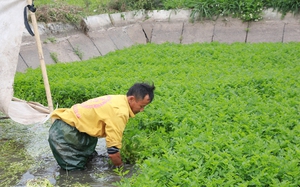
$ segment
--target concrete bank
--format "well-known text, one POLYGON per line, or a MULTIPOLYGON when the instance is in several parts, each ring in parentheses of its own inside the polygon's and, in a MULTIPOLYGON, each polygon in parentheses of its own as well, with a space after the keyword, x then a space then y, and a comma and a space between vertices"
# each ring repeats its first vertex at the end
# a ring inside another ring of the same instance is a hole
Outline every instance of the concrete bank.
MULTIPOLYGON (((66 24, 52 23, 49 24, 39 23, 39 32, 42 44, 45 64, 64 63, 85 60, 95 57, 102 56, 110 52, 128 47, 137 44, 155 43, 160 44, 166 42, 185 44, 211 42, 231 43, 236 42, 250 43, 265 42, 300 42, 300 18, 288 15, 281 19, 281 14, 269 10, 264 12, 263 20, 255 22, 243 22, 238 19, 222 17, 214 21, 199 21, 191 22, 189 10, 172 10, 168 11, 150 11, 152 12, 136 11, 112 14, 105 14, 88 17, 82 21, 82 28, 77 28, 71 25, 66 24)), ((25 72, 27 68, 36 68, 40 66, 40 62, 35 41, 35 37, 30 36, 27 31, 24 31, 23 40, 19 55, 17 71, 21 72, 25 72)))

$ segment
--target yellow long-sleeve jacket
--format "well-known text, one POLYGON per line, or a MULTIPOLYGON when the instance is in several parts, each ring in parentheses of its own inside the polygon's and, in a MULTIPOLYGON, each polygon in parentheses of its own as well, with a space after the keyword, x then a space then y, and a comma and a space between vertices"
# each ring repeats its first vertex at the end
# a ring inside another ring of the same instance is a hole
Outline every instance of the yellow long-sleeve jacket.
POLYGON ((135 116, 130 107, 126 95, 107 95, 92 99, 80 104, 76 104, 70 108, 61 108, 54 110, 52 114, 52 118, 56 119, 60 119, 82 132, 86 133, 94 137, 106 137, 106 143, 108 148, 114 146, 120 149, 122 146, 122 140, 123 132, 128 121, 130 117, 134 117, 135 116))

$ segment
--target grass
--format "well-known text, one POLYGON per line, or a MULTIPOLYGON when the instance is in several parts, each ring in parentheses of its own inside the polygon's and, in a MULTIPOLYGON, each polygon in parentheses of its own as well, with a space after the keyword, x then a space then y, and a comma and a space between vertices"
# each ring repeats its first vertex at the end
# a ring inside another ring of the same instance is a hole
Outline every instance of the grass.
POLYGON ((56 63, 60 62, 58 60, 58 56, 56 52, 52 52, 51 54, 50 52, 50 56, 52 60, 56 63))
POLYGON ((58 1, 51 0, 50 2, 47 0, 42 0, 40 1, 36 1, 35 4, 36 8, 37 6, 36 16, 38 21, 43 22, 49 23, 50 22, 55 22, 72 23, 76 25, 80 25, 80 23, 81 19, 87 16, 95 15, 109 12, 110 11, 106 8, 106 4, 110 1, 106 0, 92 0, 94 1, 88 0, 71 1, 57 0, 58 1))
POLYGON ((78 46, 77 46, 73 49, 74 51, 74 52, 79 58, 81 61, 83 58, 83 56, 84 54, 78 46))

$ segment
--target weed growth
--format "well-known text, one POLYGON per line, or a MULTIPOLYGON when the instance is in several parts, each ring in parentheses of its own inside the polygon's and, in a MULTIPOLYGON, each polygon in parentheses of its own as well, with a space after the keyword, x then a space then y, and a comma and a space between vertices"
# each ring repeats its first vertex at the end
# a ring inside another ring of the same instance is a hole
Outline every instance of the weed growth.
POLYGON ((53 22, 72 23, 79 26, 81 19, 86 16, 85 15, 81 7, 79 7, 75 5, 71 5, 61 2, 49 3, 47 2, 46 4, 38 6, 38 8, 35 14, 38 21, 48 23, 53 22))
POLYGON ((239 18, 244 21, 257 21, 262 19, 262 10, 269 8, 281 12, 283 16, 290 12, 294 14, 299 14, 300 4, 297 0, 245 0, 239 0, 235 1, 227 0, 111 0, 103 1, 97 0, 93 1, 89 0, 81 0, 77 1, 71 0, 67 1, 59 0, 50 2, 45 0, 41 0, 36 2, 38 9, 36 13, 38 21, 47 22, 60 22, 71 23, 79 25, 81 19, 87 16, 106 13, 122 12, 132 10, 159 10, 163 9, 167 10, 174 9, 188 9, 192 10, 191 21, 207 19, 215 19, 221 16, 230 16, 239 18))
POLYGON ((10 186, 14 185, 20 180, 19 176, 21 176, 24 172, 30 168, 32 161, 32 159, 27 155, 26 151, 23 146, 22 143, 15 140, 7 139, 2 139, 1 137, 0 142, 0 182, 2 186, 10 186))
POLYGON ((56 63, 59 63, 58 58, 58 56, 56 52, 51 52, 50 55, 51 59, 56 63))
POLYGON ((79 58, 81 61, 83 58, 83 54, 84 54, 80 49, 78 46, 74 48, 74 52, 79 58))
POLYGON ((48 38, 43 42, 46 43, 50 43, 48 42, 52 43, 56 43, 56 38, 54 37, 50 37, 48 38))

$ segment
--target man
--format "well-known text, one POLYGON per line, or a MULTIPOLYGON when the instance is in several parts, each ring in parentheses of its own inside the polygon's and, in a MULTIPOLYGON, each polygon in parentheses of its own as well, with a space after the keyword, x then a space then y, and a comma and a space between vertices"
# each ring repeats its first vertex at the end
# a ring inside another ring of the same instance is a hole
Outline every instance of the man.
POLYGON ((126 124, 131 116, 132 118, 138 113, 143 111, 145 106, 152 102, 154 95, 155 86, 144 83, 135 83, 128 91, 126 95, 107 95, 92 99, 80 104, 76 104, 69 108, 65 108, 57 109, 53 112, 52 116, 55 120, 49 131, 49 138, 48 140, 53 154, 60 167, 66 170, 84 169, 86 164, 89 159, 95 152, 95 148, 99 137, 105 137, 106 139, 107 152, 112 162, 117 168, 123 166, 121 158, 120 151, 122 144, 122 137, 126 124))

